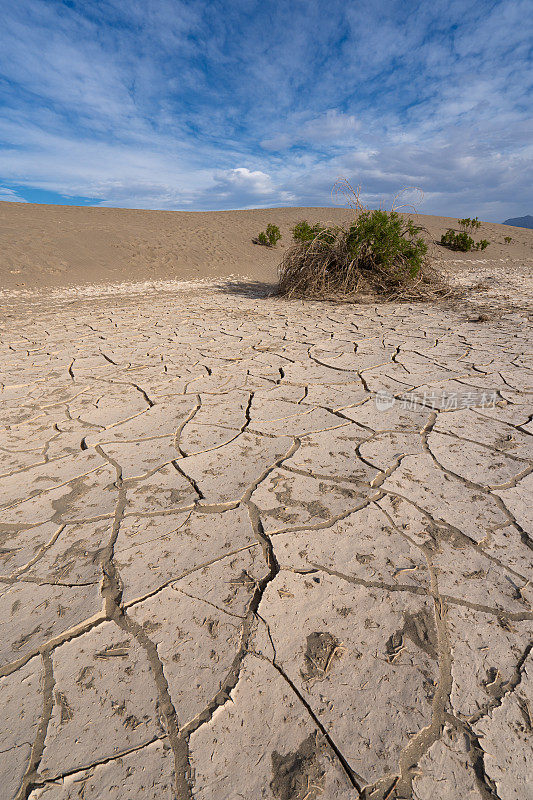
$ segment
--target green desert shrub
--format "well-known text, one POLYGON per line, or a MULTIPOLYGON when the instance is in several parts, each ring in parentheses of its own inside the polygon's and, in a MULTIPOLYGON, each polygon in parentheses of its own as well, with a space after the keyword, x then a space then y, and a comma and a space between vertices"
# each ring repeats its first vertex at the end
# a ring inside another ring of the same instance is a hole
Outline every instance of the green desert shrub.
POLYGON ((277 243, 281 238, 281 233, 278 226, 272 223, 269 223, 266 228, 266 232, 262 232, 252 241, 256 244, 271 247, 275 247, 277 243))
POLYGON ((352 257, 357 260, 359 267, 366 270, 379 270, 402 281, 406 276, 415 277, 419 272, 427 255, 428 247, 421 234, 422 228, 415 225, 410 219, 405 220, 395 211, 374 210, 363 212, 349 228, 347 236, 347 246, 352 257))
POLYGON ((476 243, 472 237, 464 230, 460 232, 457 232, 450 228, 441 237, 440 243, 444 246, 456 251, 467 252, 473 250, 483 250, 487 248, 490 243, 488 240, 484 239, 476 243))
POLYGON ((356 298, 363 295, 379 295, 388 298, 420 299, 444 291, 444 284, 430 268, 427 256, 428 247, 421 234, 423 229, 394 211, 363 210, 348 227, 321 225, 311 225, 305 221, 298 223, 293 230, 294 244, 287 251, 280 266, 278 293, 287 297, 307 297, 311 298, 332 297, 356 298))
POLYGON ((481 227, 481 223, 476 216, 475 218, 469 218, 459 219, 458 223, 462 229, 466 231, 469 230, 476 230, 481 227))
POLYGON ((270 247, 274 247, 281 238, 281 233, 278 226, 269 222, 266 229, 266 236, 270 247))
POLYGON ((505 235, 504 240, 506 244, 510 244, 512 240, 512 237, 510 236, 506 236, 505 235))
POLYGON ((457 232, 450 228, 441 237, 440 244, 452 250, 466 252, 475 248, 475 243, 473 238, 465 231, 457 232))
POLYGON ((312 225, 311 226, 307 220, 302 220, 295 225, 291 230, 294 242, 305 243, 313 241, 318 236, 322 230, 322 226, 318 224, 312 225))
POLYGON ((463 252, 467 252, 473 250, 484 250, 490 243, 488 240, 484 239, 476 243, 470 233, 481 228, 481 223, 476 216, 473 218, 465 218, 457 220, 461 230, 458 232, 450 227, 441 237, 440 244, 450 249, 463 252))
POLYGON ((319 237, 322 242, 326 241, 333 242, 338 230, 337 226, 326 226, 319 223, 311 226, 306 220, 302 220, 293 227, 292 232, 293 240, 301 244, 311 243, 319 237))

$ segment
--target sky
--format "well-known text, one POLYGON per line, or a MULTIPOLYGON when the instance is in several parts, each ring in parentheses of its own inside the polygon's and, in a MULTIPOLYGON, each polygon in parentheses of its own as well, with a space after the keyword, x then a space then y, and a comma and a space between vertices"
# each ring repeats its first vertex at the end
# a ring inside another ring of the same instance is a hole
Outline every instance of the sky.
POLYGON ((394 194, 406 186, 418 186, 424 193, 419 212, 474 217, 493 222, 533 212, 533 177, 532 68, 533 16, 529 0, 421 0, 94 0, 0 0, 0 200, 134 208, 192 210, 332 205, 331 186, 339 175, 360 186, 365 204, 390 208, 394 194))

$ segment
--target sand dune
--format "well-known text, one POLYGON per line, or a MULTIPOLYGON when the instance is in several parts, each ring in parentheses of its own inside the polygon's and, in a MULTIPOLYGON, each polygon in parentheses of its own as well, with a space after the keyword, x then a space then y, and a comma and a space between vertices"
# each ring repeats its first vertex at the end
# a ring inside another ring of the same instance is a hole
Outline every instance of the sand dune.
MULTIPOLYGON (((352 212, 338 208, 281 208, 244 211, 195 212, 151 211, 26 204, 0 202, 0 287, 25 289, 93 283, 176 279, 180 280, 217 278, 233 275, 268 281, 275 280, 277 267, 285 247, 290 243, 290 229, 299 220, 345 222, 350 220, 352 212), (279 225, 283 236, 280 247, 272 250, 253 245, 251 239, 271 221, 279 225)), ((461 254, 461 259, 472 260, 481 258, 518 260, 533 256, 533 231, 484 222, 478 236, 490 240, 491 246, 482 254, 461 254), (505 244, 504 236, 512 236, 512 244, 505 244)), ((457 219, 420 215, 419 219, 427 228, 432 237, 437 238, 449 227, 457 224, 457 219)), ((453 263, 458 255, 439 247, 436 251, 438 258, 453 263)))

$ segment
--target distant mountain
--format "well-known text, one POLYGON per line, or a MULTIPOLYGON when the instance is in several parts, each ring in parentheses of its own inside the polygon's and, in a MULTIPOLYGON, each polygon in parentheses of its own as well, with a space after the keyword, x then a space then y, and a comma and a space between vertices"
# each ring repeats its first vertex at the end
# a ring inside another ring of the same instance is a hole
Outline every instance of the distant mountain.
POLYGON ((533 229, 533 215, 525 215, 527 216, 516 218, 508 219, 502 224, 518 227, 533 229))

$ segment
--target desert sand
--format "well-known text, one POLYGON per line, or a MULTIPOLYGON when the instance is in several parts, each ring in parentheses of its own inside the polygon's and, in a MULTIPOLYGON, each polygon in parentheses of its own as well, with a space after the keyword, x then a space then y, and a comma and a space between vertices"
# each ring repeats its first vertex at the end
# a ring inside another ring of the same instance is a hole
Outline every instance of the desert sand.
MULTIPOLYGON (((282 300, 268 295, 279 254, 248 242, 270 219, 285 233, 297 218, 323 219, 321 210, 284 209, 195 215, 2 205, 0 502, 0 698, 0 800, 186 800, 344 800, 361 797, 367 800, 525 800, 532 797, 533 635, 531 332, 529 321, 533 231, 509 229, 515 244, 503 244, 507 230, 495 225, 491 249, 467 256, 439 251, 452 280, 469 289, 468 299, 438 304, 340 304, 282 300)), ((427 219, 437 236, 440 221, 427 219)))
MULTIPOLYGON (((96 283, 176 279, 180 280, 213 279, 235 275, 267 282, 276 280, 277 267, 285 246, 291 243, 290 229, 300 220, 307 219, 311 222, 328 221, 339 224, 347 223, 354 215, 344 208, 281 208, 246 211, 198 212, 143 211, 101 208, 87 208, 0 202, 0 288, 38 288, 96 283), (282 234, 280 246, 274 249, 252 245, 252 239, 271 221, 278 225, 282 234)), ((492 260, 521 267, 526 262, 533 265, 533 231, 490 223, 483 223, 475 239, 487 239, 492 243, 486 251, 461 255, 461 261, 492 260), (511 244, 505 244, 504 236, 512 236, 511 244)), ((449 227, 457 227, 457 219, 417 214, 416 218, 429 232, 430 238, 438 240, 449 227)), ((458 255, 442 247, 435 247, 435 258, 452 264, 458 255)))

